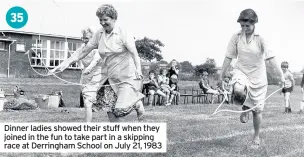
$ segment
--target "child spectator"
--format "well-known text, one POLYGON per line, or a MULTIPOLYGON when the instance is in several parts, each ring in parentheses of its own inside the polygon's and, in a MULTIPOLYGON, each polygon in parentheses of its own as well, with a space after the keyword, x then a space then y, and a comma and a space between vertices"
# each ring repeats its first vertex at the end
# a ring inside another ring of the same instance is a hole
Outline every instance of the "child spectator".
POLYGON ((149 73, 149 79, 148 81, 144 81, 144 85, 145 84, 149 94, 149 100, 148 105, 150 106, 151 104, 151 107, 154 99, 154 94, 156 93, 161 96, 165 98, 166 100, 167 96, 167 95, 161 91, 157 81, 155 77, 156 75, 155 71, 153 70, 152 69, 149 73))
POLYGON ((229 99, 228 95, 232 93, 232 87, 230 83, 230 77, 226 75, 225 74, 224 81, 222 81, 222 87, 221 87, 223 91, 224 97, 226 103, 229 104, 229 99))
POLYGON ((170 90, 170 98, 169 103, 172 104, 173 99, 176 95, 176 105, 178 105, 180 96, 180 92, 179 94, 178 89, 177 83, 178 81, 177 75, 172 75, 170 78, 169 82, 170 90))
POLYGON ((290 95, 293 90, 293 89, 295 82, 293 76, 289 70, 288 69, 288 62, 285 61, 281 63, 281 68, 283 72, 285 80, 285 84, 283 89, 282 90, 283 95, 284 93, 285 107, 285 113, 291 113, 290 96, 290 95))
POLYGON ((169 85, 169 78, 167 76, 167 70, 165 69, 161 69, 160 71, 160 75, 158 77, 158 82, 163 93, 164 92, 166 94, 166 98, 165 103, 166 107, 168 105, 170 105, 169 102, 170 93, 171 93, 170 91, 171 87, 169 85))
POLYGON ((199 83, 200 87, 202 90, 204 94, 212 94, 212 98, 211 103, 213 104, 216 97, 216 96, 220 94, 218 91, 213 89, 209 86, 208 73, 205 71, 201 77, 202 78, 199 83))

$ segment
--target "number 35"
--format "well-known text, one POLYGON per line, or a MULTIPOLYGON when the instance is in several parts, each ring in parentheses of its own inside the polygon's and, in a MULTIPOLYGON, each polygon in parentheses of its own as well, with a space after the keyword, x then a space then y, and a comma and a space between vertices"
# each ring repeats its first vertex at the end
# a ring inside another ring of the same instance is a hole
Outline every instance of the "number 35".
POLYGON ((23 20, 23 13, 11 13, 12 18, 11 21, 12 22, 17 22, 15 21, 19 22, 22 22, 23 20))

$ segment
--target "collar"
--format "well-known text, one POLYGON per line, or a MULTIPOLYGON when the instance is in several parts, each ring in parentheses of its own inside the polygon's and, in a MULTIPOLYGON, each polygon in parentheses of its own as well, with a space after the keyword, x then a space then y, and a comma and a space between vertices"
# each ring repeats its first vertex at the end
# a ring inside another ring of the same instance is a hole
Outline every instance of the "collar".
MULTIPOLYGON (((249 43, 252 41, 255 36, 259 36, 259 33, 256 29, 256 27, 248 42, 249 43)), ((246 37, 245 33, 242 33, 242 31, 239 31, 238 34, 240 36, 241 40, 243 40, 244 43, 247 43, 246 37)))
MULTIPOLYGON (((259 36, 260 35, 259 31, 255 28, 255 29, 252 35, 255 36, 259 36)), ((241 30, 236 34, 241 35, 242 35, 242 31, 241 30)))
MULTIPOLYGON (((114 27, 111 33, 110 32, 110 36, 112 34, 118 34, 119 32, 119 26, 116 22, 114 26, 114 27)), ((106 33, 103 27, 102 26, 100 33, 106 33)))

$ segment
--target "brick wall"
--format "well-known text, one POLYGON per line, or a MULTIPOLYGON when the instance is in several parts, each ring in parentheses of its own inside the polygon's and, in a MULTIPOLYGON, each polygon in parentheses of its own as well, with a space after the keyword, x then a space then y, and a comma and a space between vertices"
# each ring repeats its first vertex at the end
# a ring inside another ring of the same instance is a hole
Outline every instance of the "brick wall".
MULTIPOLYGON (((25 52, 16 52, 16 43, 15 43, 11 45, 10 76, 10 77, 21 78, 34 78, 41 77, 33 71, 30 65, 30 63, 26 54, 25 56, 25 52)), ((17 40, 17 42, 24 42, 25 44, 25 49, 26 51, 30 49, 32 47, 32 43, 34 43, 38 37, 38 36, 29 35, 25 34, 5 33, 6 36, 10 36, 12 40, 17 40)), ((9 43, 6 44, 7 47, 5 51, 0 51, 0 77, 7 77, 8 55, 9 57, 8 45, 9 43)), ((81 74, 81 70, 72 69, 68 69, 63 73, 58 75, 61 77, 64 78, 74 78, 79 79, 81 74)), ((39 72, 45 74, 47 69, 43 68, 34 68, 39 72)), ((50 39, 55 37, 41 37, 41 39, 50 39)), ((62 39, 60 40, 64 40, 66 39, 62 39)))

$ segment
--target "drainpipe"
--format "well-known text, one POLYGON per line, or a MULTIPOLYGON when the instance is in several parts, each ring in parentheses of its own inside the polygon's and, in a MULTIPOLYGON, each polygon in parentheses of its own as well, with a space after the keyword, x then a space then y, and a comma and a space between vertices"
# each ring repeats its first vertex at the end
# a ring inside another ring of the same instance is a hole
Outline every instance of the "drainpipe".
POLYGON ((9 52, 8 63, 8 67, 7 76, 9 79, 10 69, 10 46, 17 40, 13 40, 12 43, 9 44, 9 52))

